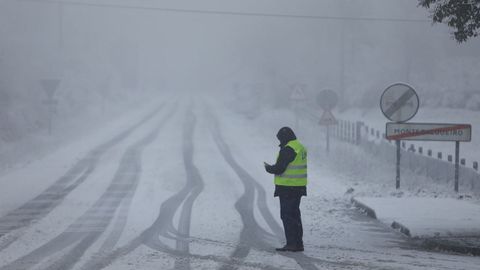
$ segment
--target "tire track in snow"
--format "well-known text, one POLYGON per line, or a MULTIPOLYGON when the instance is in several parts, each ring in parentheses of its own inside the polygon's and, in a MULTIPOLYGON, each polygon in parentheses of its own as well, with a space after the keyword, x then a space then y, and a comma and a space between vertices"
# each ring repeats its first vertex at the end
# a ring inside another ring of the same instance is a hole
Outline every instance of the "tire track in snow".
MULTIPOLYGON (((64 270, 71 269, 80 259, 86 251, 105 231, 110 224, 122 202, 127 201, 129 205, 131 199, 137 187, 141 172, 141 158, 144 148, 156 139, 164 123, 175 113, 176 105, 166 116, 162 117, 154 129, 143 138, 128 148, 120 161, 119 167, 107 189, 88 211, 80 217, 63 232, 55 238, 26 255, 0 268, 2 270, 20 270, 32 268, 51 256, 64 252, 56 261, 50 263, 45 269, 52 270, 64 270)), ((107 239, 107 243, 116 243, 124 227, 120 227, 120 233, 112 233, 107 239)))
MULTIPOLYGON (((179 239, 178 237, 176 244, 176 249, 181 252, 188 254, 190 253, 188 237, 190 237, 191 218, 192 214, 193 204, 204 188, 204 182, 197 167, 195 165, 193 161, 194 149, 193 139, 196 123, 196 118, 191 109, 187 114, 187 118, 184 125, 183 142, 183 157, 185 166, 187 182, 186 186, 190 189, 188 197, 185 199, 180 216, 178 232, 179 239)), ((189 259, 185 260, 179 260, 177 259, 175 263, 175 269, 190 269, 190 263, 189 259)))
MULTIPOLYGON (((231 257, 232 263, 225 264, 219 269, 226 270, 235 268, 233 264, 237 261, 243 261, 248 255, 252 248, 269 252, 274 241, 272 238, 281 238, 283 234, 283 230, 273 217, 266 203, 265 190, 252 176, 237 163, 232 154, 221 133, 219 120, 208 107, 206 112, 212 123, 212 135, 217 145, 225 160, 239 177, 245 189, 243 194, 238 200, 234 206, 240 215, 244 226, 240 234, 239 244, 232 253, 231 257), (262 216, 274 234, 273 235, 267 232, 259 225, 254 216, 254 209, 255 193, 258 195, 257 206, 262 216)), ((302 253, 273 253, 294 259, 302 269, 314 270, 318 269, 313 261, 323 265, 327 264, 332 265, 331 262, 310 258, 302 253)), ((335 266, 340 264, 333 263, 335 266)))
MULTIPOLYGON (((83 270, 97 270, 106 268, 116 260, 131 253, 143 245, 160 252, 171 255, 175 260, 175 269, 189 269, 191 259, 215 262, 224 265, 226 269, 234 269, 240 267, 249 267, 258 269, 277 270, 281 268, 260 263, 252 262, 247 262, 242 259, 215 255, 214 254, 206 255, 192 254, 187 251, 178 249, 179 245, 179 241, 184 241, 185 246, 192 242, 209 245, 213 244, 228 247, 233 247, 239 250, 238 253, 250 250, 252 245, 247 240, 243 245, 237 244, 225 243, 221 241, 189 237, 174 228, 173 219, 181 204, 187 197, 192 187, 188 188, 188 183, 179 192, 169 198, 161 204, 159 214, 157 218, 151 226, 145 230, 137 237, 132 240, 125 245, 114 250, 106 254, 99 254, 82 267, 83 270), (160 240, 160 236, 171 238, 177 240, 176 249, 165 244, 160 240)), ((332 261, 327 261, 313 258, 309 258, 301 254, 297 254, 295 260, 301 265, 303 269, 318 269, 311 263, 314 261, 320 265, 337 266, 344 267, 350 264, 340 263, 332 261), (308 268, 311 264, 313 267, 308 268)), ((260 210, 265 216, 266 221, 270 216, 269 226, 275 226, 272 230, 282 234, 280 225, 271 225, 276 222, 273 218, 266 205, 266 200, 265 191, 257 190, 259 195, 258 202, 260 210), (265 213, 267 210, 269 214, 265 213)), ((259 247, 254 247, 261 251, 274 255, 278 255, 278 253, 271 251, 270 245, 260 242, 259 247)), ((188 167, 195 167, 187 165, 190 161, 188 147, 184 144, 184 159, 188 176, 188 167)), ((267 238, 272 239, 278 236, 270 234, 258 226, 257 229, 268 235, 267 238)), ((241 202, 244 204, 253 204, 253 200, 247 201, 249 195, 241 202)), ((184 139, 186 136, 185 131, 188 126, 194 127, 194 123, 189 125, 184 125, 184 139)), ((246 214, 245 219, 252 219, 253 215, 246 214)), ((191 129, 187 134, 194 134, 191 129)), ((255 241, 254 237, 250 237, 251 241, 255 241)), ((180 224, 185 224, 185 222, 180 222, 180 224)))
POLYGON ((18 208, 10 212, 6 215, 0 218, 0 239, 5 238, 0 241, 0 251, 6 248, 17 239, 21 234, 5 236, 14 231, 29 226, 32 222, 43 218, 62 202, 67 195, 86 180, 92 174, 96 167, 99 160, 103 154, 126 138, 134 131, 157 114, 163 105, 161 105, 138 122, 113 138, 90 151, 86 156, 79 161, 61 177, 44 191, 33 199, 27 202, 18 208))
POLYGON ((82 269, 88 270, 105 268, 109 264, 119 257, 124 256, 135 250, 141 245, 145 245, 153 249, 171 254, 176 256, 175 265, 175 269, 191 269, 190 264, 191 255, 190 257, 189 243, 191 220, 191 216, 194 202, 198 196, 203 191, 204 185, 203 179, 193 161, 194 148, 193 141, 193 136, 196 124, 196 117, 190 109, 187 113, 183 128, 183 157, 186 174, 186 183, 182 189, 162 203, 158 216, 154 223, 137 237, 129 242, 128 244, 115 250, 109 254, 100 254, 84 265, 82 269), (168 246, 160 240, 160 236, 171 238, 176 240, 176 245, 175 249, 168 246), (174 216, 180 209, 180 217, 177 230, 173 224, 174 216))
MULTIPOLYGON (((308 256, 303 253, 279 252, 274 251, 270 244, 267 242, 259 244, 254 242, 249 243, 248 237, 242 242, 243 230, 240 237, 240 242, 232 254, 229 262, 223 265, 220 269, 232 269, 236 268, 235 264, 239 264, 238 261, 243 261, 245 257, 236 257, 236 255, 241 254, 238 250, 247 249, 245 246, 273 255, 278 255, 293 259, 302 269, 309 270, 318 270, 317 266, 328 269, 385 269, 385 267, 379 267, 349 260, 325 260, 308 256)), ((273 217, 267 206, 264 188, 245 170, 237 163, 232 154, 221 133, 220 124, 218 118, 214 115, 208 106, 205 113, 210 117, 212 124, 212 135, 225 159, 239 177, 244 184, 253 185, 258 195, 257 202, 257 206, 263 218, 274 234, 278 238, 284 238, 283 230, 273 217)), ((244 223, 244 231, 246 226, 260 226, 255 222, 249 225, 244 223)), ((264 241, 270 238, 268 236, 258 237, 264 241)), ((257 232, 262 232, 262 229, 256 229, 257 232)), ((245 192, 250 192, 246 187, 245 192)), ((237 211, 239 209, 236 204, 237 211)), ((206 241, 201 239, 199 241, 206 241)), ((240 198, 238 202, 243 198, 240 198)), ((246 211, 244 208, 242 211, 246 211)))

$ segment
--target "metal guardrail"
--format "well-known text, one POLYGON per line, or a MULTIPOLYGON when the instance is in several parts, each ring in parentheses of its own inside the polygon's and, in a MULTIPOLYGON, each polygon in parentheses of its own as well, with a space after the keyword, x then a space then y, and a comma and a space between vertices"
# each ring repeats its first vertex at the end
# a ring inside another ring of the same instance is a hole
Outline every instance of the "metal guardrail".
MULTIPOLYGON (((342 119, 337 119, 339 124, 333 127, 333 138, 360 147, 365 151, 394 165, 396 149, 394 141, 390 141, 385 138, 385 134, 380 131, 366 125, 361 121, 350 121, 342 119)), ((435 152, 430 149, 426 151, 421 147, 415 148, 414 144, 408 145, 402 140, 401 149, 401 154, 402 158, 401 164, 402 168, 409 170, 440 182, 453 185, 454 181, 455 165, 452 161, 451 155, 446 157, 441 151, 434 155, 435 152)), ((461 189, 476 192, 480 192, 480 174, 478 171, 478 161, 472 161, 472 167, 467 167, 465 159, 461 159, 459 185, 461 189)))

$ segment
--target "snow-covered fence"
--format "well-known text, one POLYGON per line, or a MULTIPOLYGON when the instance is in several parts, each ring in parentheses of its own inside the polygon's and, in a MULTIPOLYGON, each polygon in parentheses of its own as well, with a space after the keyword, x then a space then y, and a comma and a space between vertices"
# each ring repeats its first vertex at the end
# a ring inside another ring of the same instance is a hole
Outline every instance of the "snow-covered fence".
MULTIPOLYGON (((359 147, 365 151, 392 164, 395 164, 395 155, 396 151, 395 142, 386 139, 385 134, 376 129, 372 128, 360 121, 351 121, 338 119, 339 123, 335 126, 333 134, 335 138, 359 147)), ((428 149, 425 156, 424 148, 420 147, 416 149, 414 144, 410 144, 407 148, 407 142, 402 141, 401 146, 401 166, 414 172, 436 180, 440 182, 453 185, 454 181, 455 167, 451 154, 445 158, 442 152, 436 152, 436 156, 432 150, 428 149)), ((480 192, 480 175, 478 171, 478 162, 474 161, 471 168, 466 165, 465 158, 461 160, 459 185, 464 190, 468 190, 480 192)))

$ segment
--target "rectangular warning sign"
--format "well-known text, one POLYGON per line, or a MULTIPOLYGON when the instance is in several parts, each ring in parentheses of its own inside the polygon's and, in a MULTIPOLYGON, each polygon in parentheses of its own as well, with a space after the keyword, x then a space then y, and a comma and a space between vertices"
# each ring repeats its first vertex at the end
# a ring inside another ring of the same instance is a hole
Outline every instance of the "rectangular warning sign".
POLYGON ((471 141, 471 124, 450 124, 428 123, 386 123, 386 138, 390 140, 405 140, 428 141, 458 141, 467 142, 471 141))

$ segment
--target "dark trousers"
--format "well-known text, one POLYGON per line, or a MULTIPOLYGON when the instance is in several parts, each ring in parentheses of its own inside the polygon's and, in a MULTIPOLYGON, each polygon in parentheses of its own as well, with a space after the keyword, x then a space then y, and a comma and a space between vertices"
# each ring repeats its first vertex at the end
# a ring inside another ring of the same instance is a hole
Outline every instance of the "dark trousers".
POLYGON ((280 202, 281 218, 283 223, 287 245, 292 246, 303 246, 303 230, 301 218, 301 213, 299 208, 301 199, 301 195, 295 194, 287 194, 279 196, 280 202))

